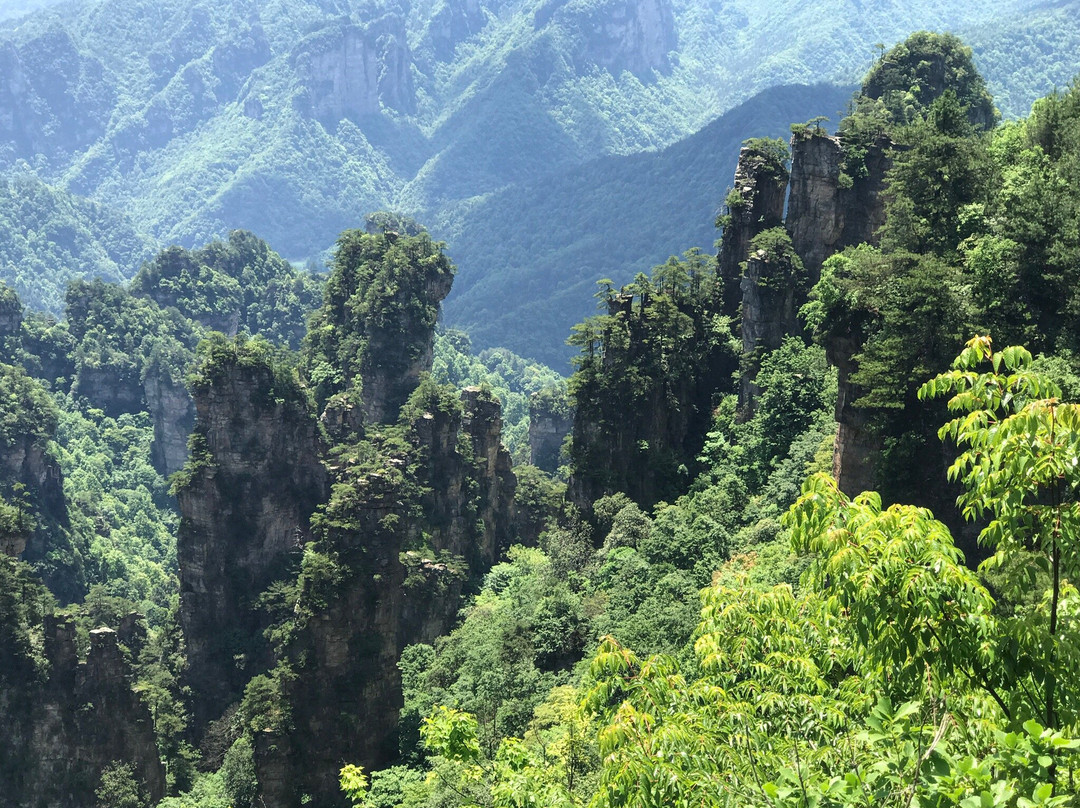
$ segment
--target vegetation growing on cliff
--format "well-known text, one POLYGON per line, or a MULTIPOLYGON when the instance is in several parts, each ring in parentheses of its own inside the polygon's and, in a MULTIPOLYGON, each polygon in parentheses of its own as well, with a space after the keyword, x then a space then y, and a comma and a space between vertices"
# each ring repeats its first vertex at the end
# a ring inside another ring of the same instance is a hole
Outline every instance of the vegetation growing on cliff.
MULTIPOLYGON (((514 476, 497 427, 505 417, 516 454, 524 457, 527 395, 559 384, 556 374, 502 350, 470 356, 467 336, 435 327, 454 270, 439 244, 408 220, 387 213, 342 236, 306 342, 302 316, 320 299, 315 279, 297 272, 248 233, 194 251, 166 250, 127 289, 97 280, 69 286, 67 324, 23 314, 14 295, 1 296, 5 445, 25 442, 41 455, 16 472, 18 450, 5 453, 0 535, 7 548, 37 529, 54 540, 35 570, 67 573, 72 655, 45 617, 55 605, 24 563, 0 559, 0 685, 70 675, 98 623, 120 628, 119 651, 153 720, 172 806, 340 804, 335 785, 342 758, 396 765, 366 774, 354 765, 340 771, 345 795, 355 806, 547 806, 1074 805, 1080 757, 1076 505, 1080 414, 1064 399, 1076 393, 1077 87, 1042 101, 1027 120, 983 132, 993 108, 964 48, 951 37, 921 34, 881 57, 848 121, 838 191, 859 193, 871 170, 865 151, 887 148, 885 224, 873 245, 852 245, 826 261, 815 289, 789 233, 773 227, 746 241, 769 273, 740 275, 748 308, 779 292, 806 306, 780 337, 742 357, 736 341, 753 314, 726 309, 715 262, 692 250, 621 287, 601 281, 600 313, 574 330, 578 367, 567 387, 576 417, 566 489, 533 466, 514 476), (187 578, 178 596, 174 514, 151 456, 162 425, 146 408, 153 383, 185 378, 203 409, 186 471, 172 480, 185 501, 187 578), (858 409, 882 492, 848 496, 832 478, 835 406, 858 409), (1042 358, 977 337, 945 371, 965 337, 987 324, 1032 341, 1042 358), (983 566, 960 550, 982 526, 983 566), (209 655, 220 675, 207 682, 190 675, 209 655), (948 456, 935 431, 962 451, 946 475, 948 456)), ((116 759, 95 772, 100 800, 142 800, 131 763, 116 759)), ((782 144, 758 140, 747 157, 782 165, 782 144)))
POLYGON ((1074 611, 1075 406, 1036 368, 1053 368, 1072 388, 1076 379, 1070 334, 1077 330, 1065 307, 1072 294, 1053 282, 1067 274, 1066 264, 1026 264, 1028 283, 1019 284, 1019 257, 1046 244, 1070 256, 1071 233, 1039 241, 1066 220, 1075 229, 1070 174, 1076 150, 1052 151, 1057 133, 1071 139, 1076 88, 1043 101, 1029 120, 981 133, 978 123, 993 111, 962 47, 952 39, 920 36, 883 58, 897 74, 931 88, 915 93, 890 123, 865 104, 846 125, 867 144, 888 136, 894 146, 880 246, 854 246, 827 261, 803 314, 813 336, 831 353, 845 350, 844 401, 868 413, 884 494, 844 495, 826 475, 812 476, 798 496, 806 472, 830 467, 834 381, 822 350, 797 333, 763 356, 757 411, 740 423, 729 383, 714 389, 712 429, 698 448, 699 472, 671 489, 684 495, 656 503, 637 486, 634 475, 652 447, 626 437, 662 409, 641 404, 664 346, 679 343, 649 305, 664 294, 655 279, 640 278, 620 296, 610 283, 600 295, 609 310, 575 331, 580 367, 571 382, 579 413, 574 472, 596 473, 595 459, 580 453, 583 446, 604 446, 606 498, 582 497, 592 507, 589 522, 570 520, 541 537, 541 554, 494 571, 461 627, 435 646, 414 646, 403 657, 407 727, 431 708, 418 733, 405 736, 435 774, 424 789, 396 773, 371 777, 396 795, 390 804, 417 805, 1072 805, 1079 762, 1074 700, 1077 654, 1065 627, 1074 611), (575 688, 553 736, 535 646, 545 622, 516 593, 544 580, 547 591, 568 591, 565 637, 584 631, 594 641, 605 639, 587 672, 580 666, 561 681, 575 688), (924 508, 886 504, 903 498, 941 506, 949 524, 973 519, 990 560, 976 571, 965 564, 948 528, 924 508), (945 369, 967 336, 988 322, 1029 334, 1048 356, 1035 361, 1023 348, 994 353, 987 338, 973 341, 955 362, 955 369, 919 387, 945 369), (935 432, 950 417, 935 397, 954 393, 952 420, 939 432, 960 445, 961 515, 951 509, 945 462, 935 432), (479 675, 502 652, 521 666, 512 685, 479 675), (1018 238, 1010 211, 1054 191, 1054 210, 1030 213, 1018 238), (939 56, 962 81, 936 86, 918 73, 939 56), (597 742, 580 758, 568 754, 567 733, 580 731, 597 742), (709 583, 698 623, 685 594, 709 583), (504 724, 527 724, 518 738, 501 737, 504 724), (514 712, 517 705, 533 705, 532 722, 514 712), (1038 163, 1043 181, 1024 181, 1038 163))

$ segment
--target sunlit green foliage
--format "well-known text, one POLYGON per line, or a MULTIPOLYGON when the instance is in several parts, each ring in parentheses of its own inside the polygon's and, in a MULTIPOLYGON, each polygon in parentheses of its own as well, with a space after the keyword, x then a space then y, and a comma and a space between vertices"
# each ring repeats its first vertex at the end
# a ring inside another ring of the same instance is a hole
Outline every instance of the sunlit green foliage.
POLYGON ((151 257, 154 242, 136 228, 128 217, 113 209, 70 194, 58 187, 50 186, 30 172, 0 178, 0 278, 17 291, 25 304, 34 309, 58 315, 62 313, 66 282, 73 279, 96 277, 113 282, 123 282, 133 275, 140 264, 151 257))
POLYGON ((57 436, 60 466, 64 473, 64 488, 73 532, 83 538, 87 584, 102 586, 102 593, 125 600, 129 609, 141 611, 155 627, 162 623, 177 589, 175 534, 178 520, 168 494, 168 484, 149 462, 153 430, 146 413, 108 418, 99 409, 81 413, 71 400, 65 399, 57 436))
POLYGON ((1014 608, 1004 613, 976 574, 964 567, 947 529, 923 509, 896 505, 884 510, 873 492, 848 500, 825 475, 808 479, 803 495, 787 516, 794 548, 813 555, 805 590, 712 587, 706 594, 698 636, 699 677, 684 676, 671 658, 641 659, 609 640, 592 663, 597 683, 586 703, 609 724, 598 736, 604 758, 603 783, 593 805, 890 805, 1072 805, 1072 769, 1078 764, 1074 627, 1063 617, 1075 610, 1075 591, 1065 582, 1077 561, 1072 490, 1076 475, 1076 406, 1056 403, 1054 383, 1030 369, 1031 355, 1016 347, 994 354, 984 338, 972 341, 951 370, 923 387, 925 396, 956 392, 949 406, 958 416, 941 430, 964 449, 953 470, 967 488, 962 500, 971 519, 988 512, 994 517, 982 535, 995 554, 984 567, 1004 569, 1012 585, 1001 592, 1014 608), (1040 582, 1046 593, 1025 605, 1015 599, 1022 589, 1040 582), (1053 571, 1049 578, 1028 572, 1035 567, 1053 571))
POLYGON ((903 124, 913 123, 925 115, 935 101, 946 92, 953 92, 972 125, 987 129, 994 124, 997 114, 983 78, 972 63, 972 51, 954 35, 919 31, 881 55, 863 81, 862 94, 869 98, 882 100, 895 122, 903 124))
POLYGON ((432 377, 441 384, 451 384, 458 388, 487 385, 500 401, 502 417, 502 441, 509 451, 516 465, 529 462, 529 445, 528 440, 530 396, 541 391, 560 388, 565 389, 565 382, 555 371, 541 364, 521 357, 505 349, 488 349, 474 356, 468 335, 461 331, 447 330, 436 334, 435 338, 432 377))
MULTIPOLYGON (((347 231, 340 236, 324 295, 324 304, 311 319, 305 355, 317 398, 321 403, 335 393, 346 392, 374 374, 375 369, 389 380, 387 398, 400 407, 416 381, 415 369, 431 337, 439 311, 439 302, 449 289, 455 269, 438 244, 425 231, 413 237, 392 232, 370 234, 360 231, 347 231)), ((393 406, 387 414, 391 417, 397 413, 393 406)))
POLYGON ((184 315, 211 329, 234 332, 238 329, 263 337, 280 346, 298 349, 306 329, 306 317, 319 303, 322 279, 309 273, 296 270, 252 233, 233 230, 226 241, 215 241, 193 252, 175 246, 163 251, 141 269, 129 286, 134 295, 150 297, 163 307, 174 306, 184 315))

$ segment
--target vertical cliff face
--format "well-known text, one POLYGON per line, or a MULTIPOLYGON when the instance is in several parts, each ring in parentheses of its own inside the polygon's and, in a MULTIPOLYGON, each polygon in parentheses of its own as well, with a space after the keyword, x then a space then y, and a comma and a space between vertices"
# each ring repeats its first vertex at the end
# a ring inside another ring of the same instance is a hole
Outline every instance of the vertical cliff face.
POLYGON ((782 224, 789 172, 775 157, 763 155, 759 149, 744 145, 740 152, 732 190, 726 201, 727 212, 718 257, 718 274, 722 285, 723 307, 724 314, 735 315, 741 302, 743 265, 750 253, 750 243, 759 233, 782 224))
POLYGON ((567 497, 587 514, 593 502, 603 496, 621 491, 647 510, 661 500, 672 501, 686 491, 712 418, 715 395, 724 390, 738 362, 726 333, 716 327, 717 278, 702 264, 672 264, 656 269, 656 286, 642 279, 633 293, 613 294, 608 302, 609 315, 584 324, 590 329, 570 390, 575 406, 567 497), (675 274, 688 280, 685 289, 673 282, 675 274))
POLYGON ((885 175, 891 164, 887 154, 888 142, 880 141, 869 147, 860 167, 851 174, 844 173, 845 166, 842 144, 840 139, 812 130, 791 137, 791 186, 786 224, 795 249, 810 274, 811 283, 817 283, 822 263, 830 256, 846 247, 864 243, 876 244, 876 233, 884 222, 885 208, 883 194, 885 175))
POLYGON ((159 759, 150 711, 131 688, 131 673, 121 651, 116 633, 106 628, 91 631, 88 658, 81 664, 76 657, 74 625, 67 619, 46 618, 42 630, 47 673, 39 679, 16 682, 0 680, 0 722, 5 750, 0 767, 0 791, 9 805, 53 805, 68 808, 97 808, 94 793, 106 768, 119 765, 129 766, 142 795, 154 805, 165 795, 165 771, 159 759))
POLYGON ((217 338, 203 348, 192 386, 197 416, 191 458, 177 486, 181 515, 178 554, 181 571, 181 621, 186 641, 195 726, 201 729, 242 698, 245 729, 253 735, 260 804, 273 808, 294 808, 306 794, 317 805, 342 805, 337 777, 342 763, 355 761, 371 768, 387 761, 396 749, 395 730, 402 701, 398 658, 406 644, 433 640, 453 626, 464 592, 498 558, 511 539, 516 481, 502 439, 499 401, 481 387, 459 393, 428 378, 438 306, 452 282, 453 267, 425 232, 407 236, 389 230, 379 233, 347 232, 341 237, 321 309, 314 315, 302 371, 315 389, 308 391, 290 360, 259 340, 217 338))
POLYGON ((670 67, 669 55, 678 45, 672 6, 669 0, 609 0, 598 7, 590 10, 585 19, 567 20, 575 24, 575 29, 586 32, 581 59, 603 67, 616 74, 624 70, 643 77, 654 71, 667 72, 670 67))
POLYGON ((562 446, 573 427, 573 415, 564 389, 538 391, 530 397, 529 430, 530 463, 550 473, 555 473, 559 465, 562 446))
POLYGON ((839 338, 830 341, 827 347, 827 360, 838 369, 838 392, 835 413, 837 432, 834 444, 833 463, 833 474, 843 492, 849 496, 853 496, 864 491, 877 489, 875 462, 882 449, 881 441, 870 428, 868 411, 853 404, 863 395, 861 389, 851 383, 850 378, 856 367, 852 357, 861 349, 862 340, 853 338, 839 338))
POLYGON ((841 204, 840 171, 842 156, 839 140, 822 133, 812 133, 802 136, 793 136, 791 141, 792 161, 789 204, 786 224, 796 251, 817 282, 824 260, 842 248, 845 212, 841 204))
POLYGON ((29 377, 21 367, 0 364, 0 501, 15 512, 4 520, 6 526, 0 539, 0 552, 29 561, 61 603, 69 603, 79 599, 84 592, 83 571, 77 554, 72 551, 68 508, 60 466, 51 448, 58 425, 58 413, 51 397, 37 381, 29 377))
POLYGON ((444 390, 432 387, 417 390, 402 421, 404 444, 372 437, 381 454, 361 466, 334 460, 335 489, 309 553, 324 559, 338 571, 319 584, 314 577, 304 578, 298 611, 311 614, 298 629, 286 653, 294 673, 285 686, 291 729, 286 733, 264 733, 257 744, 256 757, 262 802, 269 808, 293 807, 302 794, 310 794, 316 805, 344 805, 336 779, 343 760, 374 767, 386 762, 396 753, 395 730, 402 699, 397 660, 406 644, 432 641, 452 628, 466 583, 488 568, 508 544, 515 482, 500 436, 501 416, 497 400, 478 388, 464 390, 458 403, 444 390))
POLYGON ((450 291, 455 268, 426 232, 410 236, 391 231, 371 234, 356 230, 341 234, 321 309, 312 317, 307 355, 320 403, 337 394, 360 399, 368 423, 392 423, 424 372, 431 369, 434 331, 441 302, 450 291))
POLYGON ((752 254, 747 258, 741 284, 742 294, 740 329, 742 349, 740 369, 739 412, 742 418, 751 418, 760 390, 755 381, 764 354, 779 348, 784 338, 802 332, 797 316, 799 307, 804 303, 809 286, 802 264, 782 229, 776 228, 762 234, 751 243, 752 254))
MULTIPOLYGON (((21 435, 0 448, 0 481, 9 485, 15 483, 23 485, 29 496, 28 510, 39 512, 49 525, 66 527, 68 522, 67 503, 64 493, 62 473, 58 461, 49 452, 46 444, 30 435, 21 435)), ((49 532, 47 525, 38 524, 24 533, 17 533, 0 538, 0 546, 7 555, 20 556, 31 562, 42 560, 51 548, 49 532)), ((63 598, 72 595, 69 585, 60 582, 67 578, 61 574, 59 578, 48 580, 49 585, 58 585, 57 596, 63 598)))
POLYGON ((178 537, 181 596, 181 621, 187 645, 187 678, 192 687, 195 727, 203 727, 239 698, 250 676, 271 665, 270 652, 261 636, 268 619, 257 609, 256 600, 272 581, 285 578, 309 535, 311 514, 327 494, 327 480, 320 459, 321 445, 317 423, 301 391, 276 377, 266 358, 249 346, 225 347, 204 366, 193 390, 196 412, 195 452, 177 489, 181 520, 178 537))
POLYGON ((195 413, 195 404, 185 385, 173 380, 172 376, 158 367, 147 373, 143 383, 146 406, 153 419, 154 437, 152 447, 152 461, 155 467, 164 476, 168 476, 183 468, 188 458, 188 439, 194 427, 195 413))
POLYGON ((432 15, 424 37, 430 45, 435 58, 444 62, 452 60, 457 45, 479 32, 487 25, 487 15, 480 0, 444 0, 432 15))
POLYGON ((462 394, 464 412, 462 428, 472 447, 469 475, 476 481, 476 498, 478 514, 482 529, 471 550, 473 571, 485 570, 495 563, 507 547, 512 530, 514 496, 516 485, 511 458, 501 440, 501 403, 488 391, 475 387, 465 388, 462 394))
POLYGON ((294 67, 307 92, 309 114, 331 127, 344 118, 356 120, 366 116, 379 114, 384 106, 406 114, 416 113, 416 104, 411 72, 412 57, 407 43, 404 21, 396 15, 388 15, 365 26, 348 24, 335 26, 312 35, 299 43, 293 57, 294 67))
MULTIPOLYGON (((842 142, 837 138, 809 130, 792 138, 792 180, 786 225, 794 247, 808 271, 810 284, 817 283, 824 260, 847 247, 864 243, 877 244, 877 233, 885 219, 884 187, 886 174, 891 166, 888 150, 891 144, 883 138, 869 146, 858 167, 845 165, 842 142)), ((883 446, 870 428, 868 412, 853 405, 864 394, 849 381, 855 367, 852 357, 861 349, 861 339, 845 336, 831 340, 826 347, 830 363, 838 368, 838 396, 836 410, 838 429, 834 450, 834 474, 845 493, 852 494, 876 488, 874 464, 883 446)))

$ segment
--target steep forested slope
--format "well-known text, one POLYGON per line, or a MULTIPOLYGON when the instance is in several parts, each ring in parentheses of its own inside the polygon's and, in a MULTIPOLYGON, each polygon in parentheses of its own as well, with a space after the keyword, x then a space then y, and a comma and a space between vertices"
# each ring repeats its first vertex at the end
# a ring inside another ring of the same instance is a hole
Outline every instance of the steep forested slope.
POLYGON ((497 344, 560 366, 571 350, 561 345, 572 325, 595 310, 590 299, 599 278, 609 277, 621 284, 670 256, 695 247, 710 253, 716 234, 714 222, 734 170, 740 142, 751 136, 786 137, 791 121, 804 121, 820 115, 839 121, 851 91, 827 85, 781 87, 767 90, 721 116, 695 134, 663 150, 624 157, 608 157, 586 163, 572 171, 513 186, 449 213, 446 227, 456 232, 453 242, 463 264, 472 268, 447 306, 447 320, 466 329, 479 345, 497 344))
MULTIPOLYGON (((444 246, 404 217, 381 213, 339 237, 326 282, 295 269, 252 234, 161 252, 127 285, 77 280, 66 291, 67 322, 28 312, 8 289, 0 297, 0 727, 5 739, 0 784, 23 805, 67 799, 77 805, 461 808, 719 806, 1076 806, 1080 755, 1080 527, 1078 523, 1080 247, 1080 87, 1041 98, 1026 119, 999 124, 987 86, 956 37, 919 32, 877 58, 834 136, 816 122, 795 122, 789 142, 760 136, 744 142, 719 217, 719 255, 690 251, 624 283, 600 281, 601 312, 572 329, 576 371, 563 391, 552 374, 502 350, 467 357, 468 337, 436 326, 454 271, 444 246), (548 441, 544 471, 510 464, 497 391, 517 418, 529 411, 574 426, 560 459, 548 441), (175 512, 160 471, 178 466, 175 512)), ((310 39, 309 64, 339 32, 310 39)), ((658 156, 706 153, 690 140, 658 156)))
POLYGON ((113 208, 84 199, 44 183, 32 173, 20 172, 0 181, 0 278, 17 292, 24 303, 34 309, 59 314, 67 281, 80 278, 95 277, 115 282, 127 281, 152 252, 152 240, 137 230, 128 218, 113 208))

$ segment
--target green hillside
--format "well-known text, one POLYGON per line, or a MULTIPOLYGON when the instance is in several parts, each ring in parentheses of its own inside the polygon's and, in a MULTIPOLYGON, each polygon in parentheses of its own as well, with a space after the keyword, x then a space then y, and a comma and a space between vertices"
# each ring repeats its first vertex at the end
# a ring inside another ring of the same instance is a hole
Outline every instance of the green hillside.
MULTIPOLYGON (((957 30, 973 44, 976 60, 1006 117, 1026 114, 1034 98, 1080 73, 1077 3, 983 0, 964 4, 831 0, 818 3, 681 0, 428 0, 411 4, 352 0, 193 0, 91 0, 41 8, 28 17, 0 22, 0 172, 35 173, 48 187, 118 210, 156 245, 197 246, 237 228, 256 233, 292 262, 321 261, 339 231, 356 225, 373 209, 397 209, 428 223, 456 257, 461 275, 447 317, 473 331, 478 346, 505 344, 559 362, 568 325, 583 314, 580 294, 597 274, 625 279, 691 244, 710 248, 709 219, 729 183, 732 141, 753 130, 783 135, 786 122, 825 114, 835 121, 840 104, 774 88, 816 83, 851 84, 874 61, 879 43, 890 44, 916 28, 957 30), (681 152, 659 153, 698 132, 679 149, 696 150, 713 137, 727 161, 700 156, 707 168, 671 170, 681 152), (554 293, 539 310, 518 311, 513 299, 532 288, 554 293), (548 234, 566 233, 556 246, 548 234)), ((51 242, 25 245, 12 236, 0 248, 46 280, 41 289, 19 288, 31 304, 58 310, 64 277, 92 274, 129 279, 145 252, 126 264, 115 259, 129 248, 101 243, 114 267, 73 248, 58 252, 51 242)), ((24 0, 4 7, 11 16, 39 4, 24 0)), ((10 217, 13 231, 38 228, 10 217)), ((18 285, 19 268, 3 276, 18 285)))
POLYGON ((592 296, 597 278, 609 277, 621 286, 672 255, 694 247, 710 253, 717 234, 713 223, 733 176, 741 142, 752 135, 787 137, 790 123, 824 115, 838 122, 852 91, 827 85, 798 86, 769 89, 715 120, 695 134, 659 152, 598 159, 572 171, 514 186, 463 206, 443 224, 457 262, 469 271, 463 272, 447 305, 447 321, 468 331, 479 346, 501 345, 556 366, 564 365, 572 351, 564 343, 572 325, 595 311, 592 296))
MULTIPOLYGON (((780 84, 853 81, 872 61, 875 41, 891 43, 916 27, 966 29, 983 23, 1004 25, 1003 38, 1022 36, 1029 13, 1063 33, 1070 29, 1071 10, 1037 11, 1037 3, 982 0, 959 7, 931 3, 845 2, 695 3, 646 0, 464 4, 454 0, 405 6, 334 2, 206 2, 97 0, 0 27, 6 60, 30 76, 29 89, 0 96, 0 108, 31 111, 11 136, 14 147, 0 163, 43 154, 42 176, 80 194, 121 207, 158 240, 193 245, 237 227, 256 231, 293 259, 326 249, 342 226, 357 222, 369 210, 393 206, 430 217, 460 201, 606 154, 627 154, 669 145, 762 90, 780 84), (380 78, 356 87, 333 77, 351 46, 378 65, 380 78), (628 21, 603 36, 587 34, 598 18, 628 21)), ((1026 81, 1013 88, 1014 64, 988 73, 993 90, 1008 89, 1010 111, 1022 112, 1043 86, 1029 76, 1055 76, 1060 60, 1037 49, 1025 53, 1026 81)))
POLYGON ((0 181, 0 279, 13 288, 30 308, 60 314, 67 280, 94 276, 116 283, 129 279, 143 262, 152 256, 153 242, 133 225, 130 219, 114 209, 76 196, 43 182, 32 174, 22 173, 0 181))

